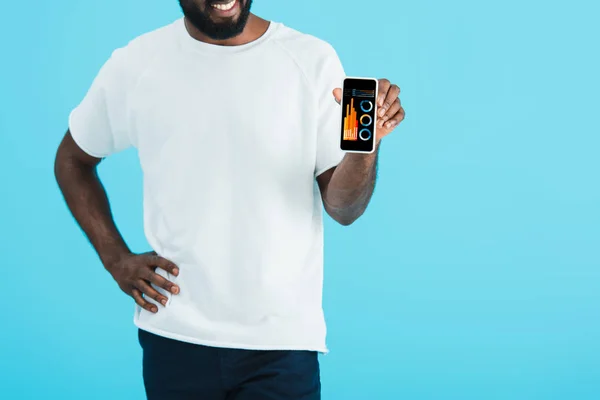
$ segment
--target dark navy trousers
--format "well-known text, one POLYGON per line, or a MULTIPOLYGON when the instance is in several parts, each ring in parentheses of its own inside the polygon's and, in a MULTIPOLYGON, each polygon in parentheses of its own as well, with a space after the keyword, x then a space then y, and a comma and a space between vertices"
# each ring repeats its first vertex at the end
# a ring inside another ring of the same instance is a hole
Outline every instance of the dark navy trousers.
POLYGON ((318 356, 317 352, 288 350, 266 351, 218 348, 192 344, 161 337, 140 329, 138 333, 139 341, 143 351, 143 379, 148 400, 319 400, 321 388, 318 356))

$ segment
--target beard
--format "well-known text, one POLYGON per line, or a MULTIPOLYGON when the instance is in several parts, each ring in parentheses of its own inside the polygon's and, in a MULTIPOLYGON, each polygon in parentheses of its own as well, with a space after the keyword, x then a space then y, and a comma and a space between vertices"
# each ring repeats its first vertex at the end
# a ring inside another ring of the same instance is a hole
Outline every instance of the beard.
POLYGON ((184 15, 189 22, 198 30, 213 40, 223 40, 232 38, 240 34, 243 30, 249 18, 252 0, 238 0, 241 6, 241 10, 237 19, 232 19, 228 21, 217 22, 213 20, 210 14, 210 5, 217 2, 213 0, 205 0, 203 3, 204 8, 203 10, 196 0, 179 0, 180 5, 184 15))

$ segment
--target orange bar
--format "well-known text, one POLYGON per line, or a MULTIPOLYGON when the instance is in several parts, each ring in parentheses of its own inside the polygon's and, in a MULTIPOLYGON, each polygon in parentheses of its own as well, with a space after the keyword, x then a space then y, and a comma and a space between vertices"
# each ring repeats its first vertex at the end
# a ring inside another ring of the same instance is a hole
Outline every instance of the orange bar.
MULTIPOLYGON (((343 132, 344 139, 346 139, 346 133, 347 121, 347 117, 344 117, 343 132)), ((347 115, 347 111, 346 109, 346 113, 347 115)))
POLYGON ((350 126, 351 130, 354 124, 354 121, 356 117, 356 112, 354 108, 354 100, 352 97, 351 102, 352 119, 351 120, 352 124, 350 126))
POLYGON ((357 117, 357 113, 355 109, 353 109, 353 119, 352 124, 353 136, 354 140, 357 140, 357 131, 355 128, 357 125, 358 121, 357 117))
POLYGON ((354 115, 354 110, 353 99, 351 99, 350 110, 350 119, 349 124, 350 122, 349 129, 351 139, 353 139, 352 134, 352 126, 354 115))
POLYGON ((350 113, 350 105, 347 105, 346 116, 344 122, 344 136, 347 140, 348 138, 349 121, 350 113))

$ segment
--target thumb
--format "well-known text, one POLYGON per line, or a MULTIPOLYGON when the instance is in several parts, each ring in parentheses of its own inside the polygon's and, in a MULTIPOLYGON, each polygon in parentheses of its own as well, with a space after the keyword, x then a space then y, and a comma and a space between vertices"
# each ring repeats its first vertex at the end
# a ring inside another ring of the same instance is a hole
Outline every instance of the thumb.
POLYGON ((342 92, 341 88, 337 88, 332 91, 334 92, 332 92, 335 99, 338 104, 341 104, 341 100, 342 92))

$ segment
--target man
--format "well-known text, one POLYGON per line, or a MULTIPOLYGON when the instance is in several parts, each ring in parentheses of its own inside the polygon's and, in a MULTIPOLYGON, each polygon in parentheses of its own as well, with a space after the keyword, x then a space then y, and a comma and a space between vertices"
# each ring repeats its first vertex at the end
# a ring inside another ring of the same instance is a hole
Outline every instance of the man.
MULTIPOLYGON (((134 319, 143 351, 143 378, 148 399, 192 399, 319 399, 320 391, 318 353, 326 352, 324 318, 321 305, 323 245, 322 208, 338 223, 348 226, 364 212, 374 188, 377 154, 344 154, 339 145, 341 82, 345 73, 333 48, 321 40, 251 14, 251 0, 179 0, 185 17, 167 26, 141 36, 115 51, 99 72, 86 96, 70 115, 69 128, 57 152, 55 168, 57 180, 70 210, 98 253, 103 264, 123 291, 137 302, 134 319), (95 171, 102 158, 132 146, 137 148, 144 176, 144 221, 146 237, 154 252, 133 255, 115 226, 105 191, 95 171)), ((405 114, 398 99, 400 89, 386 80, 380 80, 377 144, 403 120, 405 114)))

